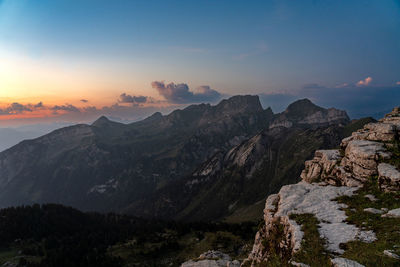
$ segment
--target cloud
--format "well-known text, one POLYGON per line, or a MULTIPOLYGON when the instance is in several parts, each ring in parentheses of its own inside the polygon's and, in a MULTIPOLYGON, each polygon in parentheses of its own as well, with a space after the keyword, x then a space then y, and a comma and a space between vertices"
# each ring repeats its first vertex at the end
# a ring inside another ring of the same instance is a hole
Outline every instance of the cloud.
MULTIPOLYGON (((4 108, 0 108, 0 115, 10 115, 21 114, 25 112, 31 112, 35 109, 36 105, 28 104, 27 105, 21 104, 17 102, 15 102, 4 108)), ((41 103, 40 101, 39 105, 41 103)))
POLYGON ((173 83, 166 84, 163 82, 155 81, 150 85, 157 90, 159 94, 165 98, 169 103, 183 104, 190 103, 211 102, 215 102, 221 98, 221 94, 216 90, 212 89, 208 86, 201 86, 194 92, 190 91, 188 85, 184 83, 177 84, 173 83))
POLYGON ((78 108, 73 105, 69 104, 64 104, 66 105, 56 105, 51 108, 51 110, 52 110, 57 113, 57 111, 61 111, 74 112, 80 112, 79 108, 78 108))
POLYGON ((371 78, 373 77, 368 77, 363 80, 358 81, 356 84, 356 86, 360 87, 365 86, 369 86, 371 83, 373 79, 371 78))
POLYGON ((44 107, 42 102, 37 103, 39 104, 34 105, 35 110, 36 109, 43 108, 44 107))
POLYGON ((150 97, 142 96, 135 96, 129 95, 125 93, 124 93, 122 94, 121 94, 118 100, 119 103, 130 103, 134 105, 137 104, 142 104, 147 102, 149 98, 150 97))
POLYGON ((88 103, 90 101, 86 99, 81 99, 80 102, 84 103, 88 103))

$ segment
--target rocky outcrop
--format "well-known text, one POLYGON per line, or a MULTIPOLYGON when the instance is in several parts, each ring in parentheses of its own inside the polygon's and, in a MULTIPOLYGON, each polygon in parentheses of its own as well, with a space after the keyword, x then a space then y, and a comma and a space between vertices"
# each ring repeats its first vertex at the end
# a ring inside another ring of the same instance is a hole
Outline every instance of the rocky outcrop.
MULTIPOLYGON (((344 253, 344 249, 338 245, 353 240, 359 240, 363 242, 372 242, 376 240, 375 232, 363 230, 354 225, 346 223, 345 205, 335 202, 338 196, 350 196, 372 176, 379 176, 379 184, 381 189, 385 191, 400 191, 400 173, 396 167, 385 162, 391 159, 392 155, 388 148, 399 142, 400 120, 400 113, 398 107, 383 119, 376 123, 365 125, 363 129, 353 133, 351 137, 342 140, 341 149, 333 150, 317 150, 313 159, 305 162, 305 168, 301 174, 302 182, 292 185, 283 186, 278 194, 270 195, 267 200, 264 212, 265 223, 256 236, 254 247, 246 262, 254 266, 258 263, 268 261, 269 255, 265 248, 266 240, 271 240, 271 233, 280 223, 282 238, 278 242, 282 255, 292 255, 301 249, 303 234, 300 225, 290 218, 292 214, 312 214, 319 220, 318 229, 320 236, 326 241, 325 250, 332 255, 338 255, 344 253)), ((333 266, 363 266, 358 263, 344 258, 335 257, 331 259, 333 266)), ((400 213, 400 209, 391 211, 366 208, 365 212, 380 214, 384 217, 395 217, 400 213)), ((377 199, 372 195, 366 195, 369 201, 373 202, 377 199)))
POLYGON ((342 158, 339 150, 317 150, 313 159, 305 162, 305 169, 301 172, 301 179, 309 183, 318 182, 320 179, 325 180, 329 179, 332 175, 333 168, 334 169, 342 158))
POLYGON ((320 235, 324 237, 327 241, 326 248, 329 252, 340 254, 345 251, 338 245, 353 240, 360 240, 366 242, 371 242, 377 239, 372 231, 363 231, 355 226, 345 223, 346 216, 344 211, 342 210, 345 206, 334 201, 338 196, 351 196, 358 188, 342 186, 340 187, 330 185, 326 186, 322 186, 317 184, 310 184, 304 181, 297 184, 284 186, 278 194, 269 196, 266 202, 264 213, 265 226, 263 232, 257 234, 255 244, 249 258, 252 262, 260 262, 268 256, 262 241, 270 238, 268 233, 274 226, 278 222, 284 226, 284 237, 280 243, 280 247, 283 253, 293 254, 301 249, 301 242, 303 238, 303 234, 300 226, 295 221, 290 219, 290 214, 298 214, 311 213, 320 221, 319 228, 320 235))
POLYGON ((305 162, 305 168, 302 173, 301 178, 308 182, 324 181, 333 185, 360 186, 368 178, 375 175, 379 175, 379 182, 382 189, 386 191, 396 191, 400 189, 400 173, 395 166, 382 162, 391 158, 391 153, 386 148, 399 140, 400 122, 400 116, 396 113, 398 109, 394 109, 391 113, 377 123, 370 123, 364 126, 364 128, 354 133, 350 137, 343 139, 341 143, 342 153, 338 150, 317 150, 313 159, 305 162))
POLYGON ((210 250, 210 251, 204 253, 200 255, 197 259, 184 262, 181 266, 182 267, 238 267, 240 266, 240 262, 236 260, 232 260, 230 256, 219 251, 210 250))

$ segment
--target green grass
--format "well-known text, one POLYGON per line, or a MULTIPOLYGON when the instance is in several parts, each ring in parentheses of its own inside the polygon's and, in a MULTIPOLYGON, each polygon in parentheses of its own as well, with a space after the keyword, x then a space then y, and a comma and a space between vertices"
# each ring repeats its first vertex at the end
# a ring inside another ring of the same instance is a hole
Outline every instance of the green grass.
POLYGON ((397 169, 400 169, 400 142, 398 141, 396 142, 389 143, 385 145, 386 149, 392 153, 392 157, 390 159, 386 160, 385 161, 385 162, 393 165, 396 166, 397 169))
POLYGON ((15 258, 18 256, 18 251, 15 249, 8 249, 6 250, 1 250, 0 253, 0 265, 2 265, 7 262, 13 262, 17 263, 19 261, 15 258))
POLYGON ((134 264, 142 264, 146 262, 143 266, 164 266, 161 258, 174 264, 170 266, 180 266, 181 263, 190 259, 195 260, 203 253, 209 250, 218 250, 229 255, 234 259, 242 260, 247 257, 251 250, 253 240, 246 240, 230 232, 221 231, 215 232, 192 232, 184 236, 180 236, 176 233, 170 232, 168 237, 164 236, 158 241, 151 242, 147 241, 143 243, 133 240, 123 243, 118 244, 109 249, 109 252, 112 256, 121 258, 125 263, 134 264), (166 240, 170 240, 169 244, 164 243, 166 240), (154 261, 148 259, 153 257, 154 261), (163 254, 161 255, 161 250, 163 254))
POLYGON ((347 222, 355 225, 364 230, 372 230, 376 234, 377 240, 371 243, 366 243, 359 241, 351 241, 345 244, 341 244, 341 248, 345 250, 343 257, 354 260, 367 266, 400 266, 400 261, 390 258, 383 254, 383 250, 394 250, 395 254, 400 254, 400 218, 384 218, 380 215, 363 211, 366 208, 374 208, 379 209, 384 208, 391 209, 400 208, 400 193, 395 194, 382 192, 378 189, 377 178, 373 177, 362 189, 358 190, 356 194, 350 197, 346 196, 340 197, 336 200, 349 206, 345 210, 347 217, 347 222), (373 194, 378 200, 373 202, 364 197, 367 194, 373 194))
POLYGON ((364 117, 366 118, 362 118, 355 120, 352 121, 343 128, 343 137, 347 137, 352 135, 352 133, 364 127, 365 124, 373 122, 376 122, 376 120, 371 117, 364 117))
POLYGON ((304 263, 309 265, 312 267, 330 266, 330 259, 328 254, 325 250, 324 246, 325 244, 325 240, 321 238, 318 229, 319 220, 312 214, 292 214, 289 219, 295 220, 297 224, 301 225, 301 229, 304 233, 304 237, 301 244, 301 248, 292 258, 294 261, 304 263))

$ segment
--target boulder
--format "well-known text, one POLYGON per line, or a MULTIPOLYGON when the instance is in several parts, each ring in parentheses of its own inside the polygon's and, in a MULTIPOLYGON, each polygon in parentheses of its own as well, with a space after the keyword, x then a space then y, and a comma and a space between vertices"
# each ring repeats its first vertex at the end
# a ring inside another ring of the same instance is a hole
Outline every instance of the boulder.
POLYGON ((361 181, 364 181, 368 178, 378 173, 377 170, 378 160, 389 159, 391 155, 385 148, 383 144, 378 142, 363 140, 354 140, 349 142, 346 148, 345 153, 345 158, 341 161, 341 165, 351 172, 353 177, 361 181))
POLYGON ((305 162, 305 169, 301 172, 301 179, 309 183, 316 182, 327 179, 332 176, 332 172, 334 168, 342 158, 339 150, 316 150, 315 154, 313 159, 305 162))

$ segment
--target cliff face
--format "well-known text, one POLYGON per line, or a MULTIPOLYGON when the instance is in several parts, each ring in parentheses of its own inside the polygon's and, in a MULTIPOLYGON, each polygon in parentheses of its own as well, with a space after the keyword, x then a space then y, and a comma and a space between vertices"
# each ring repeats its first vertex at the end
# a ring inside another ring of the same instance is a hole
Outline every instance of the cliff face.
POLYGON ((301 266, 315 265, 317 263, 336 266, 360 266, 374 264, 389 266, 394 263, 400 264, 396 255, 400 241, 400 232, 393 233, 393 229, 400 230, 400 218, 395 217, 400 215, 400 188, 399 155, 400 115, 399 109, 395 108, 392 112, 378 122, 368 124, 341 142, 341 148, 336 150, 317 150, 313 159, 305 162, 305 168, 301 175, 302 181, 296 184, 283 186, 279 192, 268 197, 264 211, 264 223, 257 234, 252 252, 242 266, 256 266, 267 263, 272 264, 278 262, 284 266, 290 265, 301 266), (310 240, 314 232, 314 240, 310 240), (318 250, 315 244, 320 244, 318 250))

